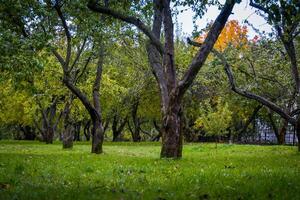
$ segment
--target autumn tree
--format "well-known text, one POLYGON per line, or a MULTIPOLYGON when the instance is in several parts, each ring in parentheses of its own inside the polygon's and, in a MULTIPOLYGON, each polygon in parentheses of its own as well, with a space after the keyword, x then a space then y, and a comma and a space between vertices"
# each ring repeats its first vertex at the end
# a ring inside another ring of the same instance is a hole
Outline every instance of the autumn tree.
MULTIPOLYGON (((216 42, 214 46, 214 48, 221 52, 225 50, 228 45, 231 45, 237 48, 246 48, 248 41, 248 30, 247 26, 241 26, 237 20, 229 20, 226 24, 216 42)), ((210 28, 211 24, 205 29, 207 29, 204 34, 196 38, 197 43, 203 43, 203 42, 207 36, 209 28, 210 28)))
MULTIPOLYGON (((249 5, 258 10, 261 15, 265 16, 269 24, 273 26, 275 32, 277 37, 281 41, 284 50, 289 59, 290 63, 291 77, 293 81, 292 94, 294 94, 291 100, 292 104, 291 103, 290 109, 285 109, 277 104, 275 101, 269 98, 251 91, 239 88, 239 87, 232 71, 232 67, 230 63, 223 54, 217 51, 214 51, 215 55, 221 60, 224 65, 225 71, 227 75, 230 85, 233 91, 238 94, 247 98, 255 100, 260 103, 267 107, 274 112, 275 112, 291 124, 294 125, 297 133, 297 137, 300 138, 300 129, 299 106, 299 95, 300 81, 298 69, 298 60, 296 48, 295 44, 300 33, 299 28, 300 15, 298 11, 299 11, 299 5, 294 1, 265 1, 251 0, 249 5)), ((298 149, 300 152, 300 144, 298 141, 298 149)))

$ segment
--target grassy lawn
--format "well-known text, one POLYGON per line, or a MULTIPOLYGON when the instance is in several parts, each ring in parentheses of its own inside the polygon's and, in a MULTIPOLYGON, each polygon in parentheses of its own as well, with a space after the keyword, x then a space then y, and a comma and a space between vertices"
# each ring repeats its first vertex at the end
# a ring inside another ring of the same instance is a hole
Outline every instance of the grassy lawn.
POLYGON ((90 155, 90 145, 86 143, 75 143, 73 150, 63 150, 60 143, 49 145, 37 142, 0 141, 0 199, 124 199, 238 199, 300 199, 300 154, 296 152, 296 147, 282 146, 220 145, 215 149, 215 144, 188 144, 184 146, 183 160, 159 160, 160 143, 105 143, 104 148, 105 153, 101 155, 90 155))

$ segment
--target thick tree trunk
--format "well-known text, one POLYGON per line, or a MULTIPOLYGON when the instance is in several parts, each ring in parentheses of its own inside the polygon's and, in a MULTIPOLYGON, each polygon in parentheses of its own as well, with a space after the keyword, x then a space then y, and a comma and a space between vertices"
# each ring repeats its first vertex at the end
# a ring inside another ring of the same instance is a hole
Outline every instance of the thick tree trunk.
POLYGON ((96 118, 93 118, 92 121, 93 125, 92 132, 92 153, 94 153, 99 154, 103 152, 102 146, 104 138, 103 135, 103 129, 102 124, 100 120, 96 118))
POLYGON ((298 140, 298 150, 300 153, 300 121, 299 118, 295 127, 296 128, 296 132, 298 140))
POLYGON ((286 119, 285 121, 284 119, 283 124, 279 132, 277 140, 278 140, 278 144, 281 145, 285 144, 285 138, 288 125, 288 121, 286 119))
POLYGON ((193 121, 195 120, 187 118, 187 116, 183 114, 181 119, 182 121, 182 129, 183 133, 184 141, 189 142, 196 142, 197 140, 197 136, 195 130, 193 128, 194 124, 193 121))
POLYGON ((54 129, 51 127, 47 127, 45 140, 46 144, 52 144, 53 143, 54 135, 54 129))
POLYGON ((113 132, 113 140, 111 141, 116 142, 120 140, 118 136, 120 135, 116 132, 113 132))
POLYGON ((120 136, 120 132, 118 132, 118 127, 117 129, 118 121, 117 117, 118 116, 114 115, 112 123, 112 128, 113 140, 111 141, 115 142, 121 139, 118 137, 120 136))
POLYGON ((104 45, 102 42, 103 37, 102 39, 101 37, 100 45, 98 62, 97 66, 96 75, 93 86, 93 101, 94 107, 90 112, 91 118, 93 123, 92 136, 92 153, 94 153, 99 154, 103 152, 102 147, 103 142, 104 138, 104 131, 102 123, 102 119, 100 101, 100 85, 102 77, 102 70, 104 62, 104 45))
POLYGON ((140 130, 141 129, 136 129, 132 135, 133 142, 140 142, 141 141, 140 130))
POLYGON ((163 119, 162 136, 162 142, 161 157, 164 158, 181 158, 182 156, 182 143, 183 137, 182 130, 181 115, 182 117, 181 109, 181 105, 178 103, 174 103, 170 102, 168 110, 163 119))
POLYGON ((73 141, 74 135, 73 126, 70 120, 70 116, 71 106, 73 99, 73 97, 71 97, 69 102, 66 103, 63 113, 64 119, 64 129, 62 137, 63 147, 65 149, 74 147, 73 146, 73 141))
POLYGON ((30 126, 26 125, 25 126, 21 125, 20 126, 20 130, 23 132, 24 136, 24 140, 34 140, 36 137, 35 129, 30 126))
POLYGON ((73 146, 73 137, 74 137, 73 133, 72 126, 73 125, 70 124, 66 125, 63 135, 63 148, 65 149, 74 147, 73 146))
POLYGON ((152 138, 152 141, 159 141, 162 136, 162 129, 160 125, 158 125, 156 120, 154 118, 153 123, 154 127, 158 133, 155 137, 152 138))
POLYGON ((275 122, 273 118, 273 116, 271 112, 269 112, 268 115, 269 121, 270 119, 271 126, 277 139, 278 143, 279 143, 280 140, 279 131, 275 122))
POLYGON ((119 114, 115 114, 113 118, 112 125, 113 138, 113 142, 119 141, 121 140, 121 136, 122 132, 124 129, 127 122, 128 122, 127 117, 124 117, 126 118, 122 120, 118 115, 119 114))
POLYGON ((132 104, 131 115, 133 123, 133 129, 131 126, 129 120, 128 123, 128 127, 131 133, 133 142, 137 142, 141 141, 141 138, 140 133, 141 127, 140 127, 142 123, 141 122, 140 117, 139 119, 138 115, 139 99, 135 99, 134 103, 132 104))
POLYGON ((104 124, 103 130, 104 128, 103 132, 104 137, 105 135, 105 134, 109 126, 109 120, 108 118, 104 124))
POLYGON ((86 140, 86 141, 90 141, 91 132, 90 127, 91 121, 89 121, 91 120, 87 121, 86 125, 84 127, 84 133, 86 140))
POLYGON ((58 116, 56 120, 55 119, 56 113, 56 109, 58 101, 57 97, 55 97, 52 99, 52 103, 48 108, 44 109, 39 101, 38 103, 41 110, 42 118, 42 126, 40 129, 36 123, 37 128, 40 130, 42 136, 42 140, 48 144, 52 144, 53 142, 54 137, 56 129, 61 117, 61 115, 58 116))
POLYGON ((81 125, 81 121, 77 122, 74 124, 74 135, 73 140, 76 141, 81 141, 80 135, 81 125))

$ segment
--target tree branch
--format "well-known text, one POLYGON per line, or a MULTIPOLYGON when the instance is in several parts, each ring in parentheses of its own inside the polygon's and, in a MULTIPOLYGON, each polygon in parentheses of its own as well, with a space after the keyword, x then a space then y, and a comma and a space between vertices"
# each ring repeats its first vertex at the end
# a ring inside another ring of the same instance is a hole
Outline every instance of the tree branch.
POLYGON ((172 19, 172 15, 170 7, 170 1, 168 0, 163 0, 163 17, 164 32, 165 40, 165 47, 164 45, 165 50, 165 54, 163 57, 163 63, 167 77, 168 90, 170 91, 171 89, 176 87, 176 69, 174 59, 174 27, 172 19))
POLYGON ((65 61, 65 66, 66 70, 68 68, 71 57, 71 36, 68 26, 66 22, 66 20, 61 10, 61 7, 57 1, 54 6, 54 8, 56 11, 62 23, 62 25, 64 29, 67 40, 67 49, 65 61))
POLYGON ((216 19, 211 28, 203 44, 200 49, 196 55, 193 59, 188 69, 185 73, 181 81, 179 81, 178 85, 178 89, 179 99, 180 97, 181 99, 185 92, 192 83, 196 76, 199 71, 203 65, 212 49, 220 34, 227 21, 227 20, 230 15, 235 4, 235 0, 227 0, 222 10, 216 19))
POLYGON ((161 54, 163 54, 164 50, 164 49, 160 41, 150 29, 139 19, 135 17, 126 15, 126 14, 115 11, 109 8, 103 7, 97 4, 94 0, 90 0, 88 4, 88 8, 93 11, 96 12, 103 14, 108 15, 112 17, 128 23, 134 25, 146 35, 147 35, 153 44, 154 44, 161 54))
POLYGON ((67 68, 65 68, 66 64, 65 65, 65 60, 63 58, 56 50, 52 48, 51 50, 54 55, 57 59, 63 68, 64 71, 67 71, 67 68))
MULTIPOLYGON (((260 103, 266 106, 277 113, 278 114, 282 117, 287 120, 293 124, 297 121, 293 118, 277 105, 270 101, 265 98, 250 92, 243 90, 239 89, 236 85, 236 83, 233 73, 229 64, 223 55, 216 50, 214 49, 212 49, 212 51, 217 58, 220 59, 224 66, 225 71, 232 90, 236 93, 247 98, 255 100, 260 103)), ((188 43, 195 46, 199 47, 203 44, 192 41, 188 38, 188 43)))
POLYGON ((74 79, 74 80, 75 85, 80 78, 85 72, 87 68, 87 67, 89 64, 92 58, 92 55, 88 57, 83 68, 80 73, 78 71, 78 77, 77 75, 74 79))
POLYGON ((262 11, 268 14, 269 14, 269 13, 268 9, 258 4, 253 2, 253 0, 250 0, 250 1, 249 5, 262 11))
POLYGON ((70 71, 72 71, 72 70, 77 63, 81 55, 86 43, 87 39, 87 38, 88 37, 84 38, 83 42, 77 53, 73 63, 71 66, 70 71))
POLYGON ((244 90, 237 88, 235 80, 233 74, 229 65, 224 63, 225 65, 224 67, 232 90, 238 94, 240 94, 240 95, 257 101, 261 103, 277 113, 278 114, 285 119, 291 122, 292 123, 296 123, 295 119, 294 119, 286 113, 278 106, 272 102, 263 97, 260 96, 244 90))

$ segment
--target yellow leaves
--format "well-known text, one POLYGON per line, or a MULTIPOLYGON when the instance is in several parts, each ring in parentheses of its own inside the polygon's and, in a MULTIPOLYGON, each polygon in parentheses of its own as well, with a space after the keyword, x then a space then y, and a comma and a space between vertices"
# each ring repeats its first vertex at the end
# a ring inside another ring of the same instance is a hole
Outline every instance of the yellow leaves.
MULTIPOLYGON (((227 22, 218 39, 214 46, 214 48, 220 51, 224 51, 225 48, 229 45, 231 45, 238 48, 244 48, 248 47, 246 46, 248 41, 247 36, 248 31, 247 26, 241 26, 237 20, 231 20, 227 22)), ((197 38, 196 41, 201 42, 199 43, 203 42, 207 35, 207 33, 205 33, 205 34, 197 38)))

